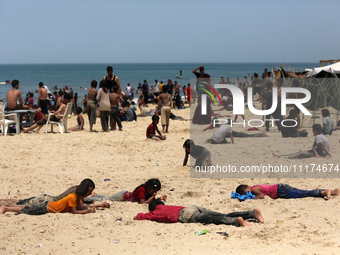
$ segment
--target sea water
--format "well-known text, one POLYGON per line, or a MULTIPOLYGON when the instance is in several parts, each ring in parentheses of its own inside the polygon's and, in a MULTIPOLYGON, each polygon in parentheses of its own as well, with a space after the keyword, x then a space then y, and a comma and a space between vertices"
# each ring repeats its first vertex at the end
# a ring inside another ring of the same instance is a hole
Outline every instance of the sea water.
MULTIPOLYGON (((266 66, 270 72, 273 66, 279 68, 282 63, 166 63, 156 64, 158 63, 146 64, 139 63, 137 64, 9 64, 11 65, 4 64, 0 65, 0 82, 17 79, 20 83, 20 89, 24 101, 28 92, 34 93, 34 102, 37 103, 38 96, 39 82, 43 82, 53 94, 53 87, 63 88, 67 85, 71 89, 78 94, 78 103, 82 107, 81 101, 90 86, 92 80, 96 80, 99 83, 106 74, 106 66, 111 65, 114 70, 113 74, 119 77, 122 92, 126 92, 126 87, 128 82, 135 90, 135 96, 138 84, 146 80, 150 87, 154 84, 155 80, 162 81, 166 84, 168 79, 178 82, 181 86, 187 85, 194 76, 191 71, 201 65, 205 66, 205 72, 214 78, 229 77, 232 82, 236 82, 238 76, 243 82, 246 75, 249 81, 254 72, 258 73, 260 77, 266 66), (182 69, 182 79, 176 78, 179 74, 182 69)), ((293 69, 302 71, 306 68, 318 67, 318 63, 291 63, 284 65, 285 70, 293 69)), ((12 88, 10 84, 0 85, 0 97, 6 103, 6 93, 12 88)))

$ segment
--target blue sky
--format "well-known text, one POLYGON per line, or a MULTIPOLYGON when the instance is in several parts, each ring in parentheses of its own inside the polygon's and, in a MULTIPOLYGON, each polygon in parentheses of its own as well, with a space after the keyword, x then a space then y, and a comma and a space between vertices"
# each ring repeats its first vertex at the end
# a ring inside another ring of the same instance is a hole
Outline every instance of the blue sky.
POLYGON ((331 59, 340 58, 338 48, 340 40, 338 13, 340 1, 336 0, 315 1, 299 0, 273 1, 262 0, 224 1, 220 0, 204 1, 200 0, 194 1, 177 0, 167 1, 114 1, 104 0, 94 1, 84 0, 80 1, 10 0, 0 0, 0 29, 1 33, 0 48, 0 64, 25 63, 158 63, 181 62, 316 62, 321 59, 331 59))

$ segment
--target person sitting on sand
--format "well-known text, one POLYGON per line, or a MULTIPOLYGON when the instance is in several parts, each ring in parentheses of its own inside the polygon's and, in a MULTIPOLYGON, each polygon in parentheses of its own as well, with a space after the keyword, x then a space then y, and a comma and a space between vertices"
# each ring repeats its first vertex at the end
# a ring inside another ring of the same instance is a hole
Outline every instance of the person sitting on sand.
POLYGON ((251 187, 247 185, 239 185, 236 189, 236 193, 241 195, 245 195, 249 190, 254 196, 255 194, 255 199, 264 199, 265 196, 268 196, 273 199, 281 198, 286 199, 291 199, 309 197, 324 197, 329 200, 331 196, 339 196, 340 192, 338 188, 334 189, 335 190, 327 189, 303 190, 291 187, 291 185, 279 183, 281 184, 269 185, 255 185, 251 187))
POLYGON ((295 109, 291 109, 289 115, 284 121, 284 125, 282 125, 281 129, 282 137, 306 137, 308 136, 308 132, 305 130, 298 130, 298 122, 297 120, 299 112, 295 109))
POLYGON ((290 159, 299 159, 315 157, 326 157, 327 155, 331 157, 331 154, 329 153, 330 149, 330 144, 328 138, 323 134, 322 133, 322 128, 320 124, 314 124, 312 128, 313 130, 313 134, 315 135, 315 139, 312 148, 312 150, 304 151, 300 151, 295 153, 289 154, 285 154, 281 155, 273 153, 273 156, 278 157, 286 157, 290 159))
POLYGON ((245 221, 245 219, 256 219, 260 223, 264 223, 264 219, 259 209, 255 209, 251 211, 240 211, 234 212, 227 214, 211 211, 205 208, 197 206, 193 206, 185 207, 179 206, 165 205, 162 201, 158 200, 153 200, 149 205, 149 213, 138 213, 134 218, 134 220, 147 220, 160 222, 173 223, 181 222, 182 223, 191 223, 214 224, 218 225, 222 224, 246 227, 251 225, 250 223, 245 221))
POLYGON ((143 95, 140 95, 137 101, 138 106, 140 110, 142 110, 142 106, 145 106, 144 99, 143 100, 143 95))
POLYGON ((211 153, 204 147, 197 145, 195 145, 193 141, 189 139, 188 139, 184 142, 183 147, 185 150, 185 157, 183 162, 183 166, 186 166, 188 160, 189 154, 194 158, 196 159, 194 166, 202 166, 200 167, 206 166, 210 166, 212 165, 211 158, 211 153))
POLYGON ((334 122, 332 118, 330 117, 330 113, 328 109, 322 109, 323 123, 322 129, 322 133, 326 135, 327 134, 332 135, 334 128, 334 122))
POLYGON ((30 215, 40 215, 48 213, 60 213, 71 212, 74 214, 81 214, 94 213, 96 208, 99 207, 110 208, 110 204, 106 203, 107 202, 97 205, 90 205, 87 207, 83 205, 82 199, 86 198, 92 192, 86 184, 80 184, 76 189, 75 193, 70 194, 62 199, 58 201, 49 201, 51 202, 46 201, 37 205, 29 205, 23 206, 25 205, 10 206, 2 205, 1 207, 0 214, 3 214, 7 212, 14 212, 19 214, 22 213, 30 215))
MULTIPOLYGON (((112 196, 103 195, 97 194, 95 196, 86 198, 85 201, 99 201, 103 200, 118 201, 124 201, 137 202, 141 204, 148 204, 153 200, 155 199, 158 191, 160 191, 161 187, 161 183, 159 179, 153 178, 135 188, 134 192, 129 192, 124 190, 119 192, 112 196)), ((167 197, 168 196, 164 195, 157 199, 155 200, 161 200, 165 201, 167 197)))
POLYGON ((137 121, 137 115, 133 109, 129 107, 131 106, 130 105, 129 101, 124 101, 122 105, 122 110, 120 112, 120 117, 121 121, 137 121))
MULTIPOLYGON (((54 113, 49 120, 58 122, 63 116, 64 112, 65 113, 68 102, 70 102, 71 98, 71 96, 70 94, 66 94, 64 97, 63 103, 62 104, 57 111, 53 110, 49 111, 52 113, 54 113)), ((38 133, 44 124, 46 124, 48 117, 47 113, 41 120, 34 124, 30 127, 22 131, 23 133, 27 133, 37 128, 36 133, 38 133)))
POLYGON ((69 127, 68 131, 82 131, 84 128, 84 119, 81 113, 82 113, 82 108, 80 107, 76 107, 75 113, 77 116, 77 121, 78 125, 70 128, 69 127))
POLYGON ((166 138, 166 136, 161 134, 161 133, 158 128, 157 125, 159 122, 159 116, 157 115, 153 115, 152 118, 152 122, 148 127, 146 131, 146 137, 149 139, 158 140, 156 141, 165 140, 166 138), (156 136, 156 131, 159 134, 157 135, 156 136))
MULTIPOLYGON (((0 205, 4 204, 5 205, 36 205, 42 203, 46 201, 50 202, 51 201, 58 201, 62 199, 70 194, 75 193, 76 189, 79 185, 75 185, 70 187, 66 190, 57 196, 52 196, 47 194, 43 194, 36 196, 28 198, 22 199, 0 199, 0 205)), ((95 185, 93 181, 92 180, 87 178, 88 179, 81 180, 83 181, 79 184, 83 184, 87 186, 91 192, 95 189, 95 185)))

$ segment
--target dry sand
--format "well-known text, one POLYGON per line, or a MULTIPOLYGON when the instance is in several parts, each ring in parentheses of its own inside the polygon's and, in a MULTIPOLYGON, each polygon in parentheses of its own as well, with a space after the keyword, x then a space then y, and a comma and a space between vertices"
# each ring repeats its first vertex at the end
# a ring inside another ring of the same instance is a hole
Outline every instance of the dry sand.
MULTIPOLYGON (((137 122, 123 122, 123 132, 116 131, 107 133, 88 133, 88 123, 84 131, 61 134, 44 133, 44 127, 39 134, 24 134, 1 137, 1 184, 0 198, 25 198, 44 193, 56 195, 85 178, 91 178, 96 184, 96 193, 110 195, 124 189, 131 191, 137 186, 150 178, 159 178, 162 183, 162 189, 158 194, 168 194, 167 204, 184 206, 199 205, 215 211, 228 213, 237 210, 250 210, 259 207, 265 219, 265 224, 252 223, 251 227, 243 228, 221 225, 183 224, 168 224, 146 221, 134 221, 133 217, 140 212, 147 212, 147 206, 128 202, 113 202, 111 209, 99 210, 93 214, 79 215, 50 213, 42 216, 16 215, 10 212, 0 216, 0 254, 179 254, 340 254, 339 219, 340 197, 332 197, 329 201, 319 198, 273 200, 268 197, 262 200, 249 200, 242 202, 230 198, 230 193, 241 183, 252 185, 260 183, 265 184, 286 183, 302 189, 327 188, 339 188, 339 179, 280 179, 276 178, 258 179, 190 179, 190 168, 182 165, 184 155, 183 142, 190 137, 190 122, 170 120, 170 131, 165 142, 157 142, 145 139, 146 128, 151 122, 151 117, 139 118, 137 122), (207 235, 195 236, 193 232, 208 229, 207 235), (216 233, 227 232, 228 238, 216 233)), ((296 151, 310 148, 314 139, 311 134, 310 119, 305 118, 303 123, 309 132, 308 138, 294 138, 283 139, 277 131, 272 130, 267 138, 235 138, 235 145, 227 144, 225 148, 232 147, 228 152, 226 160, 236 165, 250 165, 268 163, 275 165, 292 163, 286 159, 271 157, 271 153, 288 153, 290 148, 296 151)), ((332 158, 294 160, 296 164, 321 164, 328 163, 339 164, 340 144, 340 131, 335 131, 330 138, 332 158)), ((187 110, 173 110, 174 114, 188 118, 191 111, 187 110)), ((77 119, 73 116, 69 120, 69 127, 75 125, 77 119)), ((210 130, 203 134, 209 139, 214 130, 210 130)), ((94 129, 101 130, 98 118, 94 129)), ((321 123, 321 119, 316 119, 316 123, 321 123)), ((234 128, 239 132, 244 128, 234 128)), ((247 111, 246 119, 251 118, 247 111)))

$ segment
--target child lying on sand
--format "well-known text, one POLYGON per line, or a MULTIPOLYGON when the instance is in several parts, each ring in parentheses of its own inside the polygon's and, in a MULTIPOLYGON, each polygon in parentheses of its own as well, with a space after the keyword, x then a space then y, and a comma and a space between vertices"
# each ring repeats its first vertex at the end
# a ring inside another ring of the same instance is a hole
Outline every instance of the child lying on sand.
POLYGON ((338 188, 334 189, 335 190, 327 189, 303 190, 291 187, 289 184, 282 184, 270 185, 255 185, 251 187, 247 185, 239 185, 236 190, 236 194, 237 193, 241 195, 245 195, 249 190, 254 196, 255 194, 255 199, 264 199, 264 196, 268 196, 274 199, 280 198, 287 199, 293 198, 316 197, 324 197, 328 200, 332 196, 339 196, 340 192, 338 188))
POLYGON ((70 194, 64 198, 58 201, 50 202, 46 201, 37 205, 8 206, 2 205, 1 207, 0 214, 3 214, 7 212, 14 212, 19 214, 22 213, 30 215, 40 215, 48 213, 58 213, 71 212, 74 214, 81 214, 94 213, 97 207, 103 207, 110 208, 110 204, 104 203, 97 205, 90 205, 89 208, 85 206, 81 200, 91 194, 92 190, 85 184, 80 184, 77 188, 75 193, 70 194))
POLYGON ((135 216, 133 220, 147 220, 161 222, 174 223, 178 222, 185 223, 191 223, 214 224, 218 225, 220 224, 240 226, 244 227, 246 226, 250 226, 250 223, 243 220, 253 218, 257 220, 261 223, 264 223, 264 219, 259 209, 256 209, 252 211, 242 211, 225 214, 220 213, 212 211, 202 207, 196 206, 185 207, 165 205, 162 201, 158 200, 153 200, 149 205, 149 213, 140 213, 135 216))

